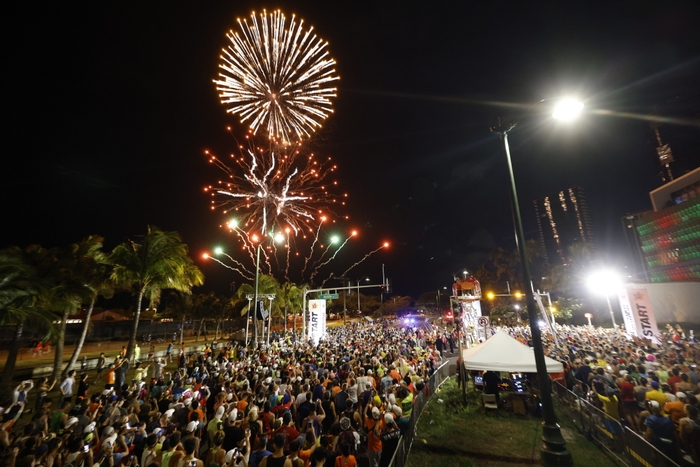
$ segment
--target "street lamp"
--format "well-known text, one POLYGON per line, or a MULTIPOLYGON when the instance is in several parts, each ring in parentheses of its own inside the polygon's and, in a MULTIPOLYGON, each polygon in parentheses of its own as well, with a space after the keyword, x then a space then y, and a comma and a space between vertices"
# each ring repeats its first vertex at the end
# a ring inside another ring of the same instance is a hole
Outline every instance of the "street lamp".
MULTIPOLYGON (((262 245, 262 241, 265 239, 260 239, 257 234, 251 235, 251 240, 257 243, 256 254, 255 282, 254 305, 253 323, 254 325, 254 337, 255 347, 257 347, 258 339, 257 316, 259 288, 259 281, 260 269, 259 265, 260 259, 260 252, 262 245)), ((284 236, 280 233, 274 235, 270 235, 277 243, 284 241, 284 236)))
POLYGON ((604 270, 592 274, 588 279, 588 286, 593 292, 600 293, 605 295, 609 311, 611 316, 613 327, 617 330, 617 326, 609 297, 612 294, 618 292, 622 283, 619 275, 613 271, 609 270, 604 270))
POLYGON ((592 314, 590 313, 586 313, 585 312, 584 317, 587 318, 589 327, 592 326, 591 320, 592 316, 592 314))
POLYGON ((357 281, 357 306, 358 314, 359 314, 361 310, 360 305, 361 307, 360 300, 360 284, 362 280, 369 281, 371 281, 370 280, 369 276, 365 276, 357 281))
MULTIPOLYGON (((526 302, 539 384, 543 418, 543 425, 542 446, 540 447, 542 463, 547 466, 569 466, 573 465, 571 454, 562 435, 554 409, 549 378, 547 371, 542 344, 541 331, 537 323, 537 313, 528 258, 526 251, 525 237, 522 222, 508 141, 508 133, 515 128, 517 122, 503 127, 499 120, 499 126, 490 130, 498 134, 501 142, 503 154, 507 162, 509 173, 516 244, 519 253, 525 287, 526 302)), ((569 119, 576 113, 571 111, 577 108, 579 113, 582 106, 573 106, 570 101, 561 100, 552 117, 560 119, 564 117, 569 119)))

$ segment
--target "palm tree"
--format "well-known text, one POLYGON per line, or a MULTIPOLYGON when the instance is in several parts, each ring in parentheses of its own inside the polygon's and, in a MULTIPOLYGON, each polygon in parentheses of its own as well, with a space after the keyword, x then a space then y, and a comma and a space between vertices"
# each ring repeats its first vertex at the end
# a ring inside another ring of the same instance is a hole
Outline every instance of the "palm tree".
POLYGON ((164 312, 165 315, 171 318, 181 320, 180 331, 180 344, 184 343, 184 330, 187 316, 192 316, 193 311, 192 300, 192 294, 189 292, 175 290, 170 296, 167 303, 168 303, 167 307, 164 312))
POLYGON ((189 292, 192 287, 203 283, 204 277, 188 255, 188 249, 177 232, 165 232, 153 226, 149 226, 147 234, 139 242, 127 241, 115 247, 110 256, 113 267, 111 278, 117 286, 131 291, 137 296, 137 300, 132 329, 127 348, 127 358, 131 358, 136 341, 143 299, 146 298, 153 307, 158 303, 162 289, 171 289, 189 292))
POLYGON ((287 332, 287 320, 288 310, 292 314, 294 323, 292 328, 296 334, 296 315, 301 312, 303 305, 303 288, 291 282, 287 282, 281 286, 279 295, 277 299, 281 307, 284 311, 284 331, 287 332))
POLYGON ((42 295, 42 306, 44 310, 52 312, 58 322, 58 327, 55 342, 55 349, 53 369, 53 378, 59 380, 63 365, 63 354, 68 317, 76 313, 82 304, 90 299, 90 289, 78 278, 74 274, 77 262, 76 250, 53 248, 48 250, 38 245, 32 245, 27 250, 27 256, 36 268, 39 276, 45 280, 48 284, 42 295))
POLYGON ((200 334, 204 329, 205 341, 207 337, 206 321, 210 318, 215 316, 221 306, 219 299, 213 291, 206 294, 197 294, 192 297, 192 312, 193 318, 198 318, 200 321, 195 342, 199 341, 200 334))
POLYGON ((81 334, 69 362, 64 371, 64 377, 75 364, 81 352, 89 329, 91 316, 98 297, 111 298, 114 291, 110 277, 111 273, 111 267, 108 263, 107 255, 101 250, 104 238, 96 235, 92 235, 83 240, 80 244, 70 246, 76 261, 76 265, 73 275, 87 286, 90 291, 90 297, 88 309, 85 317, 81 334))
POLYGON ((0 251, 0 326, 14 326, 15 330, 9 352, 0 381, 0 394, 10 394, 10 387, 17 357, 21 346, 21 340, 26 323, 31 322, 34 329, 50 330, 53 326, 54 316, 38 305, 44 290, 44 285, 37 275, 36 268, 29 263, 26 257, 20 249, 12 247, 0 251))

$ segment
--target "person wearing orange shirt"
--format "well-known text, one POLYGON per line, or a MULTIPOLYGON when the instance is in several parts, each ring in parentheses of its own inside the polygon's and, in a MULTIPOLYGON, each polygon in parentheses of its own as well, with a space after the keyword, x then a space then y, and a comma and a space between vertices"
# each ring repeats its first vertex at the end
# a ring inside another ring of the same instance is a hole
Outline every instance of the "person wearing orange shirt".
POLYGON ((106 373, 106 383, 105 388, 108 389, 113 389, 115 384, 116 378, 114 364, 109 364, 108 369, 106 373))
POLYGON ((687 395, 681 391, 676 393, 677 400, 668 402, 663 406, 663 410, 667 413, 678 429, 680 420, 681 418, 685 417, 685 406, 687 402, 687 395))
POLYGON ((335 463, 335 467, 356 467, 358 464, 356 459, 354 455, 350 454, 350 445, 346 443, 340 444, 341 455, 336 458, 335 463))
POLYGON ((378 467, 382 453, 382 443, 380 438, 374 432, 375 425, 380 423, 381 414, 378 407, 373 407, 371 402, 365 406, 365 426, 367 430, 367 453, 370 467, 378 467), (372 415, 367 415, 369 411, 372 415), (371 406, 371 411, 369 410, 371 406))

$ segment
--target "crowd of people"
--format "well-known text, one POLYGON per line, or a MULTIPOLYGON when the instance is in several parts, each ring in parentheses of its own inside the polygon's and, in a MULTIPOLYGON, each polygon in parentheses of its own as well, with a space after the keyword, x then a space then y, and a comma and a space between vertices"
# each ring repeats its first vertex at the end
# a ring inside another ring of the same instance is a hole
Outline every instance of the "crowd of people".
MULTIPOLYGON (((12 394, 12 403, 1 409, 0 455, 9 467, 276 467, 303 467, 314 466, 353 467, 361 459, 372 467, 388 466, 401 435, 407 429, 415 398, 426 390, 426 381, 444 359, 442 354, 458 345, 457 333, 430 327, 415 329, 375 322, 328 329, 327 336, 317 344, 297 338, 293 333, 273 337, 270 345, 252 349, 234 342, 206 344, 190 354, 170 344, 164 356, 156 356, 152 346, 144 360, 127 360, 125 347, 116 357, 99 356, 95 371, 70 371, 60 385, 45 378, 20 383, 12 394), (49 396, 56 385, 61 396, 49 396)), ((621 329, 606 329, 587 326, 556 326, 556 333, 544 332, 545 354, 564 363, 565 372, 560 382, 580 398, 598 406, 607 416, 606 429, 615 437, 625 424, 673 459, 680 460, 687 453, 699 466, 700 422, 698 415, 700 345, 692 334, 686 336, 680 328, 670 328, 655 341, 631 338, 621 329)), ((514 338, 531 345, 528 327, 504 328, 514 338)))
POLYGON ((0 436, 0 454, 8 467, 136 467, 297 467, 316 466, 353 467, 361 456, 373 467, 388 466, 402 433, 407 429, 415 397, 426 389, 426 382, 443 358, 433 345, 427 345, 423 331, 375 323, 329 329, 326 337, 316 344, 288 334, 272 340, 271 344, 251 349, 232 341, 224 345, 206 345, 191 354, 171 349, 165 357, 150 356, 142 362, 128 361, 122 351, 116 358, 101 355, 95 371, 71 372, 59 385, 60 397, 50 396, 55 383, 45 379, 22 382, 14 391, 12 404, 3 409, 0 436), (128 368, 135 369, 131 381, 126 381, 128 368), (29 398, 37 400, 30 408, 29 398))
MULTIPOLYGON (((700 345, 692 332, 686 334, 680 326, 669 326, 653 340, 628 336, 622 327, 615 329, 586 326, 556 326, 555 334, 545 333, 543 343, 547 355, 562 362, 565 370, 563 384, 581 399, 593 404, 605 413, 605 427, 615 440, 619 440, 623 427, 628 427, 643 437, 671 459, 678 461, 690 457, 696 465, 700 465, 700 419, 699 415, 700 381, 697 365, 700 360, 700 345)), ((525 343, 530 339, 529 328, 512 328, 511 335, 525 343)))

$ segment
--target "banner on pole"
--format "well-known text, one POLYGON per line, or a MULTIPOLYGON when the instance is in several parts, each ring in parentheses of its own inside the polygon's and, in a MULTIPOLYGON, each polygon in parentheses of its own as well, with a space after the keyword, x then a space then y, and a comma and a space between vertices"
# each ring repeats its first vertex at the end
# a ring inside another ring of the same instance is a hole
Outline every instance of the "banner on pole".
POLYGON ((309 336, 316 346, 319 341, 326 333, 326 299, 319 300, 315 299, 313 300, 309 300, 309 336))
POLYGON ((647 290, 644 288, 628 288, 621 291, 619 295, 620 304, 622 311, 626 327, 629 334, 643 338, 647 338, 658 343, 657 336, 659 332, 647 290))

